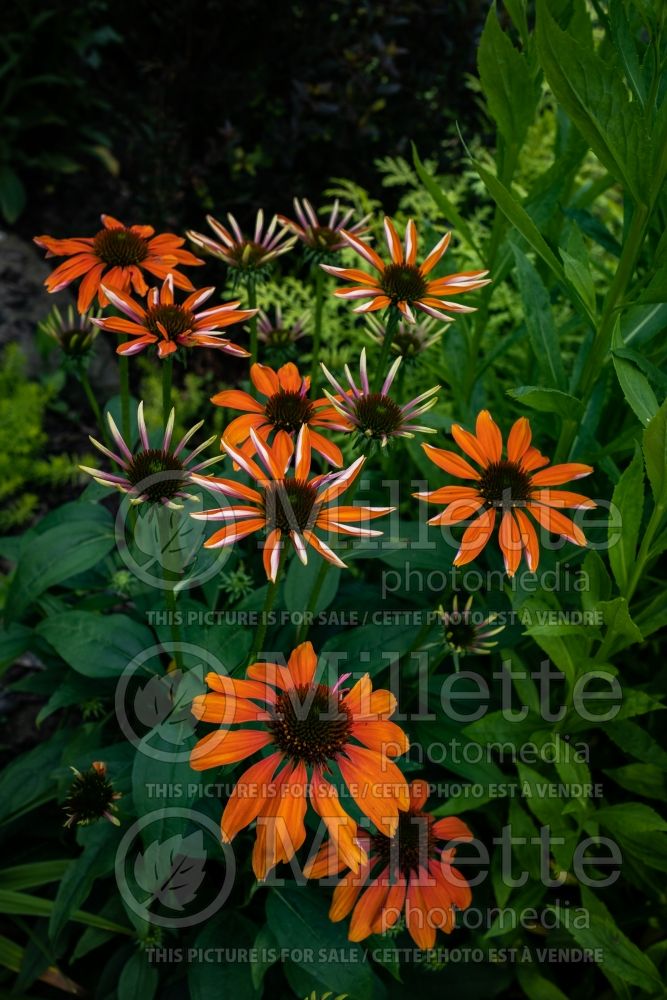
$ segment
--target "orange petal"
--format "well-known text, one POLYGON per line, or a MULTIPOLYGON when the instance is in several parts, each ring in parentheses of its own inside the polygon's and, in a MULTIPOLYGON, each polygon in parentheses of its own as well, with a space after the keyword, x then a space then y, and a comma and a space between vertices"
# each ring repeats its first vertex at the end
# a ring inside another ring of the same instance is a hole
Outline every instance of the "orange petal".
POLYGON ((467 825, 459 817, 445 817, 436 821, 432 826, 431 831, 435 837, 449 842, 456 841, 468 842, 473 840, 473 834, 467 825))
POLYGON ((498 540, 504 559, 506 573, 510 577, 514 576, 521 560, 522 548, 521 534, 511 510, 504 510, 502 517, 499 532, 498 540))
POLYGON ((535 572, 539 563, 539 543, 538 538, 532 523, 525 513, 521 509, 515 508, 515 515, 521 536, 523 550, 528 568, 531 572, 535 572))
POLYGON ((597 506, 595 501, 583 495, 567 491, 544 489, 535 492, 531 494, 531 499, 544 505, 561 508, 592 509, 597 506))
POLYGON ((357 841, 357 824, 345 811, 340 803, 338 793, 335 787, 325 780, 315 767, 313 773, 310 791, 310 800, 314 809, 323 820, 340 857, 353 872, 357 872, 368 860, 366 852, 357 841))
POLYGON ((288 661, 288 668, 295 686, 308 685, 312 683, 317 665, 317 657, 311 642, 308 641, 301 644, 293 650, 288 661))
POLYGON ((283 756, 282 752, 277 751, 248 768, 236 784, 223 811, 221 822, 222 843, 229 843, 239 831, 254 821, 261 811, 267 799, 268 786, 283 756))
POLYGON ((356 942, 368 937, 372 932, 372 927, 381 911, 389 891, 389 886, 387 874, 387 868, 377 878, 372 881, 355 906, 350 923, 348 934, 349 940, 356 942))
POLYGON ((408 752, 410 745, 410 740, 401 727, 395 723, 384 720, 378 721, 365 721, 353 723, 351 727, 351 734, 368 748, 391 757, 396 757, 408 752))
POLYGON ((270 396, 276 393, 280 390, 280 384, 278 376, 274 370, 268 366, 257 363, 251 366, 250 373, 250 377, 257 390, 266 396, 270 396))
POLYGON ((489 464, 489 459, 486 454, 484 447, 477 437, 457 424, 453 424, 451 428, 451 432, 456 442, 463 451, 484 468, 489 464))
POLYGON ((443 512, 430 519, 428 523, 432 525, 441 525, 454 524, 466 519, 477 513, 484 503, 483 498, 479 497, 474 499, 462 499, 456 500, 449 504, 443 512))
POLYGON ((495 508, 489 508, 466 529, 462 537, 459 549, 453 561, 454 566, 464 565, 474 560, 487 543, 494 528, 496 513, 495 508))
POLYGON ((545 486, 560 485, 575 479, 581 478, 590 474, 594 471, 592 466, 579 463, 567 463, 553 466, 552 466, 536 473, 531 477, 531 484, 534 486, 545 486))
POLYGON ((411 782, 409 787, 410 803, 410 809, 414 811, 421 811, 425 805, 429 795, 429 783, 421 779, 416 779, 411 782))
POLYGON ((490 462, 499 462, 502 454, 502 436, 500 431, 488 410, 482 410, 478 415, 476 423, 476 429, 477 437, 487 457, 490 462))
POLYGON ((211 401, 214 405, 256 413, 264 414, 264 407, 250 395, 244 391, 232 389, 222 391, 211 397, 211 401))
POLYGON ((481 480, 481 475, 470 464, 454 452, 434 447, 428 444, 422 444, 422 447, 429 458, 439 467, 453 475, 466 479, 481 480))
POLYGON ((540 524, 549 531, 555 534, 561 535, 575 544, 582 546, 586 545, 586 537, 579 527, 557 510, 532 503, 528 503, 527 508, 540 524))
POLYGON ((268 733, 256 730, 218 730, 206 736, 196 744, 191 753, 190 764, 193 770, 200 771, 219 766, 240 761, 273 742, 273 737, 268 733))
POLYGON ((507 454, 510 462, 517 462, 522 459, 527 449, 529 448, 531 439, 531 430, 529 420, 525 417, 520 417, 513 425, 510 431, 507 444, 507 454))

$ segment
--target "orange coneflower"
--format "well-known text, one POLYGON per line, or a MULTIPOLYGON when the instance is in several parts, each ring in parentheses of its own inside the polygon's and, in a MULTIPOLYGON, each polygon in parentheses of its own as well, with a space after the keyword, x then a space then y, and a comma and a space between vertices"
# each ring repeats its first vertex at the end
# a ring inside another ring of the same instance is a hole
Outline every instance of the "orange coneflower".
MULTIPOLYGON (((360 941, 375 933, 386 933, 404 912, 407 929, 419 948, 433 948, 437 927, 449 934, 455 927, 456 910, 464 910, 470 905, 472 896, 468 883, 452 864, 457 850, 450 843, 471 841, 474 837, 464 822, 455 817, 438 818, 423 811, 428 795, 428 783, 419 779, 409 785, 409 810, 400 813, 397 828, 392 836, 380 830, 375 834, 357 833, 357 839, 368 855, 368 860, 358 874, 353 870, 342 878, 334 892, 329 915, 333 922, 341 921, 353 910, 348 935, 351 941, 360 941)), ((314 860, 306 866, 305 873, 312 878, 331 877, 349 866, 335 846, 330 841, 321 848, 314 860)))
POLYGON ((158 357, 165 358, 176 352, 179 347, 214 347, 234 356, 249 357, 249 352, 221 336, 220 330, 255 315, 257 309, 239 310, 240 300, 234 300, 197 313, 195 309, 209 298, 215 291, 214 286, 193 291, 180 305, 174 302, 174 275, 166 276, 161 289, 150 288, 145 308, 125 293, 104 286, 103 290, 113 305, 129 318, 105 317, 93 321, 105 330, 130 335, 132 339, 117 346, 117 354, 132 356, 152 344, 157 344, 158 357))
POLYGON ((176 269, 181 265, 201 265, 205 263, 188 251, 181 249, 186 240, 168 232, 155 237, 153 227, 138 225, 127 227, 113 217, 103 214, 101 218, 103 227, 95 236, 58 239, 45 235, 34 237, 34 243, 47 250, 47 257, 68 256, 68 260, 59 265, 45 281, 48 292, 56 293, 78 278, 83 277, 79 290, 77 309, 83 313, 88 309, 97 294, 99 306, 107 306, 108 299, 102 285, 125 293, 131 286, 138 295, 144 296, 148 289, 142 272, 146 271, 161 280, 172 272, 175 285, 184 290, 192 291, 194 287, 188 278, 176 269))
POLYGON ((286 667, 271 663, 255 663, 247 668, 247 679, 239 680, 213 673, 205 677, 211 692, 194 698, 192 710, 197 719, 220 724, 222 728, 202 738, 192 750, 191 766, 198 771, 238 762, 269 746, 270 754, 248 768, 236 784, 221 818, 222 841, 230 842, 239 831, 257 819, 257 836, 252 856, 253 870, 260 880, 278 863, 289 861, 307 837, 304 822, 308 799, 324 822, 342 860, 355 872, 367 861, 366 851, 356 842, 357 825, 341 806, 336 788, 326 777, 335 764, 353 799, 387 837, 394 835, 399 822, 399 811, 408 807, 408 788, 400 770, 391 759, 407 751, 410 742, 401 728, 389 720, 396 707, 396 698, 387 690, 374 691, 367 673, 348 691, 340 689, 348 674, 338 679, 333 686, 322 683, 317 671, 317 657, 310 642, 303 643, 292 652, 286 667), (241 723, 240 729, 228 728, 241 723))
POLYGON ((538 538, 528 513, 544 528, 579 545, 586 545, 586 539, 580 528, 560 512, 557 508, 595 508, 596 502, 582 495, 549 488, 589 475, 593 470, 591 466, 578 463, 567 463, 544 468, 551 461, 531 445, 531 429, 527 417, 518 418, 509 433, 506 458, 502 457, 503 447, 502 434, 488 411, 484 410, 476 418, 476 436, 458 425, 452 425, 452 434, 456 442, 478 466, 479 470, 455 453, 428 445, 422 445, 428 456, 436 465, 453 475, 474 482, 474 486, 446 486, 431 492, 413 494, 430 502, 448 504, 443 512, 430 520, 429 524, 449 525, 458 523, 474 515, 480 515, 466 528, 453 563, 458 566, 469 563, 482 551, 494 529, 497 512, 501 512, 499 542, 508 575, 514 576, 523 552, 530 572, 536 570, 539 560, 538 538))
POLYGON ((358 307, 353 312, 367 313, 395 306, 410 323, 416 321, 412 309, 416 308, 438 319, 452 321, 448 313, 473 312, 473 308, 450 301, 450 297, 488 285, 490 279, 485 279, 486 270, 457 273, 431 280, 427 277, 449 247, 451 234, 447 233, 428 255, 421 265, 417 265, 417 231, 413 221, 409 220, 406 228, 405 249, 401 244, 391 219, 385 218, 384 224, 387 243, 392 261, 386 265, 375 251, 351 232, 342 229, 341 235, 352 248, 379 272, 378 278, 356 268, 343 268, 324 264, 320 265, 330 274, 354 282, 353 287, 336 290, 335 296, 346 299, 371 299, 358 307))
POLYGON ((310 379, 301 375, 296 366, 290 362, 275 371, 271 367, 257 363, 251 366, 250 378, 259 395, 266 397, 261 402, 242 390, 225 390, 210 398, 215 405, 246 411, 243 416, 233 419, 224 432, 223 438, 233 446, 242 445, 242 451, 251 458, 256 452, 250 433, 251 428, 266 442, 275 431, 274 445, 284 447, 284 438, 292 438, 304 425, 310 427, 310 445, 334 466, 341 467, 343 460, 340 448, 312 428, 321 427, 331 430, 345 431, 351 429, 325 398, 310 400, 308 394, 310 379))
POLYGON ((365 460, 362 456, 346 469, 308 479, 311 462, 310 430, 304 424, 299 433, 295 449, 291 438, 286 436, 272 446, 265 443, 251 427, 250 436, 265 471, 249 457, 223 439, 222 447, 233 460, 255 480, 261 492, 233 480, 214 477, 193 477, 196 481, 213 491, 243 502, 236 505, 190 514, 197 519, 227 522, 232 522, 216 532, 204 543, 208 549, 229 545, 257 531, 268 531, 263 551, 263 562, 268 579, 276 581, 284 535, 288 535, 301 562, 307 564, 307 545, 311 546, 328 561, 339 567, 346 568, 343 562, 322 539, 315 534, 315 529, 362 538, 378 536, 383 533, 355 525, 392 512, 394 507, 330 506, 355 480, 365 460), (294 453, 295 459, 293 477, 286 476, 294 453))

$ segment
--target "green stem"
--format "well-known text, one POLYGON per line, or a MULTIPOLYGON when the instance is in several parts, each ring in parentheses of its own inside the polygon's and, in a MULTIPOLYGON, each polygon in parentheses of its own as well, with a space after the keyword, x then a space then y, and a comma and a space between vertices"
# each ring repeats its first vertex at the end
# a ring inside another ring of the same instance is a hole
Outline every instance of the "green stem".
MULTIPOLYGON (((250 349, 251 357, 250 361, 251 365, 256 363, 258 359, 257 315, 255 314, 249 319, 250 331, 250 349)), ((247 283, 248 309, 256 309, 257 305, 256 284, 254 277, 249 277, 247 283)))
POLYGON ((322 559, 320 567, 309 597, 303 620, 297 631, 296 640, 296 644, 298 645, 307 639, 310 626, 309 619, 314 613, 318 598, 320 594, 328 572, 331 565, 327 560, 322 559))
POLYGON ((381 353, 378 365, 373 392, 379 392, 387 374, 388 363, 391 351, 391 346, 399 324, 401 314, 395 306, 390 306, 388 312, 383 340, 381 353))
POLYGON ((163 426, 166 426, 171 409, 171 395, 173 371, 173 359, 169 357, 162 362, 162 404, 163 426))
POLYGON ((315 398, 318 379, 320 373, 319 366, 319 358, 321 339, 322 320, 324 300, 324 272, 319 265, 316 265, 315 282, 315 304, 313 338, 312 353, 311 382, 310 388, 311 398, 315 398))
POLYGON ((79 378, 101 434, 104 441, 108 443, 107 430, 104 423, 102 412, 92 389, 87 372, 82 365, 79 370, 79 378))
POLYGON ((275 580, 269 584, 261 614, 261 619, 256 633, 254 642, 251 650, 249 662, 254 662, 257 654, 261 649, 265 638, 268 626, 268 617, 276 598, 279 585, 287 554, 287 544, 283 543, 277 572, 275 580))
POLYGON ((129 357, 120 354, 119 361, 120 395, 121 399, 121 429, 123 438, 127 442, 129 447, 131 447, 130 439, 130 402, 129 379, 129 357))
POLYGON ((172 642, 175 647, 173 656, 177 669, 182 670, 182 652, 178 647, 181 641, 180 627, 176 620, 177 608, 176 595, 174 591, 174 584, 178 579, 178 574, 169 569, 166 554, 170 547, 171 538, 170 533, 170 510, 166 507, 157 510, 160 551, 160 557, 163 569, 165 607, 169 617, 172 642))

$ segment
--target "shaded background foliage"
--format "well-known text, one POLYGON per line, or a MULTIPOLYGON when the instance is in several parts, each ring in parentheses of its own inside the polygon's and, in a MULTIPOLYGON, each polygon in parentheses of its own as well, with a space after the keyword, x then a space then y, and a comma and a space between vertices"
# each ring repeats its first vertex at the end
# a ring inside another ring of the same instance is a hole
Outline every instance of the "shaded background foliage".
POLYGON ((410 139, 428 152, 436 149, 458 118, 475 119, 464 75, 474 70, 476 45, 486 11, 483 3, 398 0, 316 3, 252 0, 237 5, 226 0, 176 0, 158 5, 149 0, 96 0, 73 3, 11 0, 0 17, 3 27, 4 112, 10 123, 0 143, 5 213, 27 233, 66 225, 70 232, 89 225, 103 204, 149 215, 155 224, 185 225, 203 211, 264 206, 270 211, 285 209, 285 191, 316 199, 330 176, 353 176, 357 183, 378 191, 375 157, 408 153, 410 139))

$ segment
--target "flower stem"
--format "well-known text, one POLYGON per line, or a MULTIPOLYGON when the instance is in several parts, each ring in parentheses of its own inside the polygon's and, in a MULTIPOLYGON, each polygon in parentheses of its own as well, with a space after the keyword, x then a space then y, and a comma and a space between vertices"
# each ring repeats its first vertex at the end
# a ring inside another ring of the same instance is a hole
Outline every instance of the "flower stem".
POLYGON ((129 380, 129 357, 122 355, 119 358, 119 372, 120 386, 121 408, 121 428, 123 437, 126 442, 129 442, 130 436, 130 403, 129 380))
POLYGON ((254 662, 256 655, 261 651, 265 638, 268 626, 268 619, 277 595, 279 585, 287 554, 287 545, 283 544, 275 580, 269 583, 261 615, 261 619, 255 636, 255 640, 252 646, 249 661, 250 663, 254 662))
POLYGON ((171 408, 171 394, 173 371, 173 359, 169 357, 162 362, 162 404, 163 426, 166 426, 171 408))
POLYGON ((331 565, 327 560, 322 559, 320 567, 311 591, 302 622, 297 631, 296 640, 297 645, 305 641, 307 637, 310 627, 309 618, 314 612, 317 602, 331 565))
POLYGON ((311 398, 315 398, 315 394, 319 373, 319 358, 321 339, 322 320, 324 300, 324 272, 320 266, 316 264, 315 281, 315 303, 311 376, 311 384, 310 386, 311 398))
POLYGON ((382 345, 382 349, 379 362, 373 392, 379 392, 386 376, 388 363, 390 355, 392 343, 397 330, 400 318, 400 311, 394 306, 389 306, 382 345))
MULTIPOLYGON (((250 347, 251 357, 250 361, 251 365, 257 363, 258 357, 257 315, 255 314, 249 319, 250 331, 250 347)), ((248 309, 256 309, 257 304, 256 283, 254 277, 249 277, 247 283, 248 309)))
POLYGON ((82 385, 89 404, 94 416, 99 430, 105 443, 109 444, 107 431, 101 410, 90 383, 87 372, 83 364, 79 369, 79 379, 82 385))
MULTIPOLYGON (((165 606, 170 625, 172 641, 174 648, 173 658, 178 670, 182 670, 182 653, 179 647, 181 640, 180 626, 177 621, 177 610, 176 595, 174 591, 174 584, 178 579, 178 573, 171 569, 168 564, 168 552, 171 546, 172 534, 170 534, 170 510, 165 507, 157 510, 160 551, 159 555, 163 570, 165 606)), ((174 520, 176 524, 175 533, 179 532, 175 514, 174 520)))

